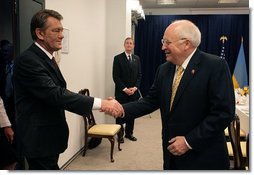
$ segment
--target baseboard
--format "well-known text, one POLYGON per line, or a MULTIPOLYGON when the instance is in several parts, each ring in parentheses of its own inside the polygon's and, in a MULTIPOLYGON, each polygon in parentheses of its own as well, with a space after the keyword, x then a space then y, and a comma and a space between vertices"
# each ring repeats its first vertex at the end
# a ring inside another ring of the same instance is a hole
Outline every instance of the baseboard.
POLYGON ((64 169, 76 158, 81 154, 82 151, 83 153, 84 148, 85 147, 82 148, 74 155, 62 166, 61 167, 60 169, 62 170, 66 170, 64 169))

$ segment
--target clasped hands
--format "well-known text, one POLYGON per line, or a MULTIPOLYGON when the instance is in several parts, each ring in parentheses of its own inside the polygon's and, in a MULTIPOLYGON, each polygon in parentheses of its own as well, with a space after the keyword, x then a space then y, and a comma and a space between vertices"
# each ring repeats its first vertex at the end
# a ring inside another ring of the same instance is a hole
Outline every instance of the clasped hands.
POLYGON ((132 88, 127 88, 123 91, 129 96, 130 96, 134 94, 137 89, 136 87, 130 87, 132 88))
POLYGON ((122 106, 118 101, 111 97, 106 98, 108 99, 102 100, 101 108, 101 112, 105 112, 105 113, 110 115, 114 117, 115 118, 120 117, 122 116, 124 111, 122 106))

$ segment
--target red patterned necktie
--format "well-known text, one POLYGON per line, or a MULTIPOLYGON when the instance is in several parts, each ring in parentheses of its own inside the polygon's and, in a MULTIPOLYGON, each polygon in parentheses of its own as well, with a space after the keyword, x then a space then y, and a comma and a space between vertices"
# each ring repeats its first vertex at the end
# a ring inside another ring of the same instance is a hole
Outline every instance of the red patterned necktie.
POLYGON ((52 63, 55 68, 58 69, 59 69, 58 65, 54 57, 52 59, 52 63))

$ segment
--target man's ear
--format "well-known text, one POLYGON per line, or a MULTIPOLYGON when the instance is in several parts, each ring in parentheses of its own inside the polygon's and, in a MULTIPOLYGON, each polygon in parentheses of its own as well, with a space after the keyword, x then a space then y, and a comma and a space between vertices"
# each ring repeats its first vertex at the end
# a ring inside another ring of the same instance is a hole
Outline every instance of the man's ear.
POLYGON ((192 48, 191 42, 188 40, 186 40, 184 44, 185 44, 185 49, 188 50, 191 46, 192 48))
POLYGON ((44 40, 44 33, 38 28, 36 28, 35 31, 36 34, 38 39, 43 40, 44 40))

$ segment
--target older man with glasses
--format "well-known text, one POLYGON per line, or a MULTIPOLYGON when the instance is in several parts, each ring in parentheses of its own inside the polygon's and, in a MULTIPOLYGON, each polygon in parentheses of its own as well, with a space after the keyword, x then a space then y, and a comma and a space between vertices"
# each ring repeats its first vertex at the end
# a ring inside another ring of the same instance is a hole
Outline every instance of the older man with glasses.
POLYGON ((124 111, 124 118, 127 119, 134 116, 139 117, 151 113, 159 108, 161 113, 162 127, 162 141, 164 165, 164 170, 218 170, 229 169, 229 160, 224 132, 224 130, 233 119, 235 111, 235 103, 234 92, 230 72, 226 61, 216 56, 200 51, 198 47, 201 41, 201 34, 197 26, 190 21, 186 20, 173 21, 166 29, 162 41, 162 49, 165 53, 167 62, 161 65, 157 71, 154 82, 147 96, 137 102, 133 102, 123 105, 124 111))

